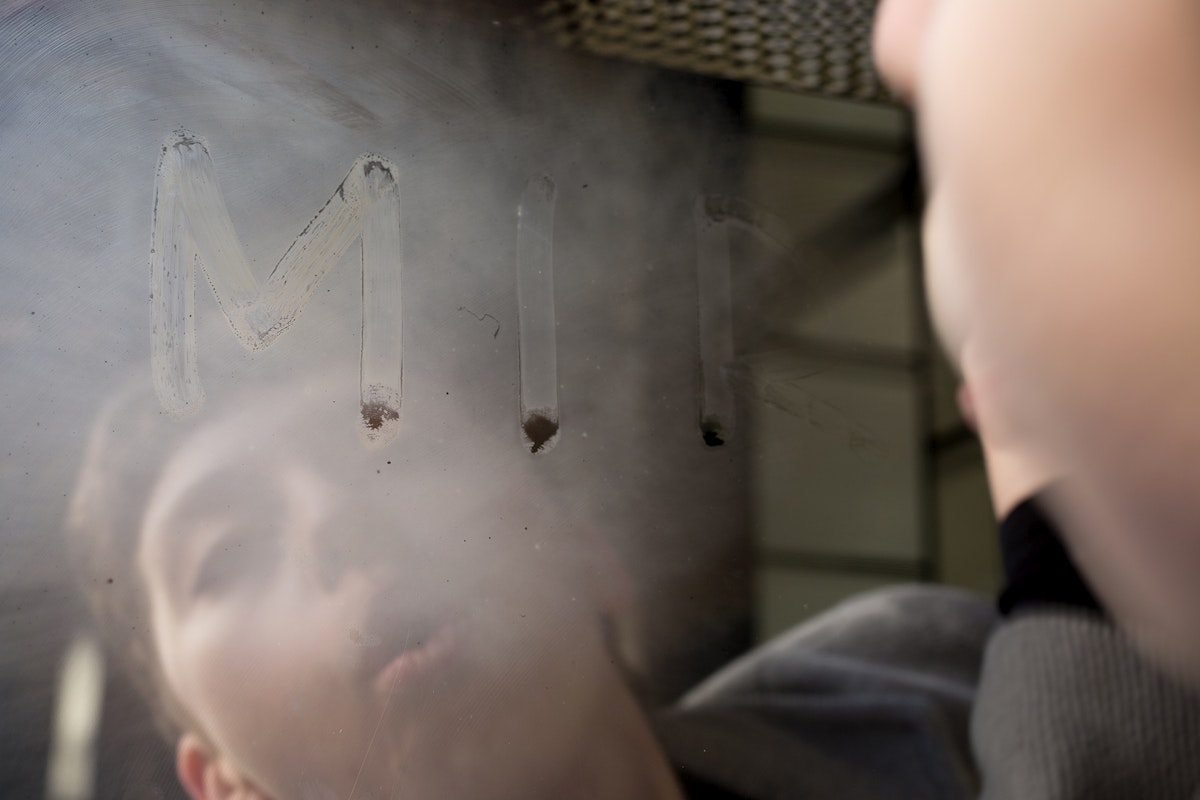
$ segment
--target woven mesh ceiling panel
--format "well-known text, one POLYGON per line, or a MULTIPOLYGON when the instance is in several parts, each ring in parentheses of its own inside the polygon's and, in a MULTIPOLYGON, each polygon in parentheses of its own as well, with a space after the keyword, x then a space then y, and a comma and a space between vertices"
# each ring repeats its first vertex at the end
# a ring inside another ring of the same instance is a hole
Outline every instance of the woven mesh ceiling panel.
POLYGON ((875 71, 870 50, 870 32, 876 0, 548 0, 537 9, 540 25, 563 45, 602 55, 629 59, 736 80, 868 101, 887 101, 892 98, 875 71))

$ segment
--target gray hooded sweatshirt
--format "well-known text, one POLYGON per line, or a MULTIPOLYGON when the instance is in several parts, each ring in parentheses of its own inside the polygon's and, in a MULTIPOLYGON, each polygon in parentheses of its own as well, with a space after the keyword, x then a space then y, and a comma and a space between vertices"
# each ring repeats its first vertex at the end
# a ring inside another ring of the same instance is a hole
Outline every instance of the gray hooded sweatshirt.
POLYGON ((685 783, 707 787, 693 795, 764 800, 819 798, 983 798, 997 800, 1144 798, 1200 798, 1200 698, 1144 660, 1114 626, 1099 615, 1073 609, 1037 608, 1001 621, 989 600, 958 589, 906 585, 860 596, 754 651, 718 672, 657 719, 659 735, 685 783))

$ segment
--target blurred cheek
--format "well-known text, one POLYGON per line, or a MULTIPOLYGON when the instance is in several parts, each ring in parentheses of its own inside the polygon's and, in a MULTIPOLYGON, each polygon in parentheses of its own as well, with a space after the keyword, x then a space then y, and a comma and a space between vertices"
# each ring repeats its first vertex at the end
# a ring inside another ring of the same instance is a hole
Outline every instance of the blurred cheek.
POLYGON ((264 712, 273 713, 279 709, 266 709, 279 696, 295 692, 294 675, 282 669, 280 653, 290 648, 291 633, 282 625, 267 633, 250 615, 243 615, 240 626, 220 625, 198 625, 185 651, 184 686, 190 689, 191 700, 198 706, 198 715, 221 745, 227 744, 264 712))
POLYGON ((962 350, 967 340, 969 324, 972 314, 969 279, 965 272, 966 264, 954 242, 954 232, 951 207, 935 194, 930 200, 923 225, 924 279, 927 301, 935 330, 944 351, 952 364, 961 373, 962 350))
POLYGON ((926 31, 937 0, 882 0, 876 14, 873 32, 873 52, 878 70, 890 87, 904 98, 912 100, 917 92, 916 80, 918 64, 926 31))
POLYGON ((364 708, 347 682, 354 648, 346 627, 332 624, 322 609, 296 603, 290 614, 272 613, 268 610, 243 611, 233 624, 213 625, 211 631, 196 634, 186 651, 189 658, 185 674, 186 701, 219 751, 230 756, 255 784, 273 796, 294 796, 293 782, 304 776, 331 785, 341 785, 347 765, 361 761, 364 708))
POLYGON ((350 666, 352 645, 347 627, 334 624, 328 609, 282 593, 271 602, 232 604, 199 613, 187 624, 191 630, 184 630, 182 676, 200 717, 217 740, 251 738, 264 720, 302 720, 316 712, 322 689, 329 690, 329 681, 350 666))
POLYGON ((1107 495, 1087 486, 1069 482, 1057 495, 1054 511, 1062 522, 1073 554, 1092 585, 1124 630, 1131 634, 1149 655, 1194 686, 1200 686, 1200 639, 1195 626, 1195 609, 1200 607, 1200 581, 1196 580, 1194 564, 1200 563, 1200 537, 1185 523, 1146 526, 1147 514, 1132 514, 1107 495))

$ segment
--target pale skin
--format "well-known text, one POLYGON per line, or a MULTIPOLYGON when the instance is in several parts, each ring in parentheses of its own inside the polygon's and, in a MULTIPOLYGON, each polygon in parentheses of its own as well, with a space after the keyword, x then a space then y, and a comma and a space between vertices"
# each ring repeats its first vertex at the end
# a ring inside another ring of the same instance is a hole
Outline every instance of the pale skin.
MULTIPOLYGON (((177 772, 194 800, 262 800, 389 797, 612 798, 679 799, 676 780, 602 638, 599 613, 619 613, 630 600, 627 578, 598 539, 590 547, 576 530, 567 546, 533 524, 547 521, 534 495, 520 496, 492 461, 456 466, 452 480, 435 456, 389 478, 386 496, 363 488, 381 485, 372 461, 359 469, 355 456, 343 462, 252 415, 206 427, 182 446, 165 467, 144 517, 139 567, 148 586, 157 649, 168 683, 196 722, 177 742, 177 772)), ((350 436, 349 451, 362 446, 350 436)))
POLYGON ((930 197, 925 236, 930 304, 945 348, 961 372, 985 448, 996 511, 1002 514, 1031 492, 1055 481, 1054 511, 1089 579, 1122 624, 1153 654, 1178 671, 1200 678, 1200 501, 1200 416, 1195 410, 1200 391, 1200 217, 1200 8, 1193 3, 1074 0, 1049 4, 1030 0, 883 0, 875 35, 876 56, 885 75, 915 106, 930 197))

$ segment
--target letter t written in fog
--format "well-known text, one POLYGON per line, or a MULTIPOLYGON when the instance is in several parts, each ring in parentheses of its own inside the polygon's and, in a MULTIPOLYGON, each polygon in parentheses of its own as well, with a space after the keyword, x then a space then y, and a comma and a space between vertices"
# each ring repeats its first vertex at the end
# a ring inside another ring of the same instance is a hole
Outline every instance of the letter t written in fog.
POLYGON ((357 238, 361 240, 363 297, 360 391, 362 416, 368 438, 379 443, 392 439, 398 426, 402 393, 402 344, 399 171, 393 162, 375 155, 359 156, 331 197, 289 247, 265 281, 256 279, 229 215, 207 145, 198 137, 180 130, 164 143, 156 176, 151 263, 152 370, 155 389, 165 410, 182 415, 203 404, 204 393, 197 365, 194 292, 196 264, 200 266, 213 289, 218 305, 244 346, 255 351, 269 346, 295 321, 319 285, 357 238))

